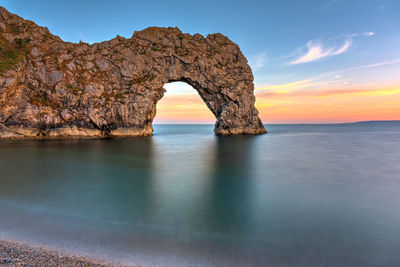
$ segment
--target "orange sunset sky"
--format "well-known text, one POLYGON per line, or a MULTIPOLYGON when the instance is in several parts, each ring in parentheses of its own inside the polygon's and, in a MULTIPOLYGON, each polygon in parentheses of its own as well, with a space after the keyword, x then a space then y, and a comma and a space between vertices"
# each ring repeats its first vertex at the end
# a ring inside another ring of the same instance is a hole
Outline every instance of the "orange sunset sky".
MULTIPOLYGON (((333 123, 375 120, 400 120, 400 70, 399 73, 399 80, 364 83, 352 83, 351 81, 343 80, 340 74, 332 74, 327 77, 321 77, 313 79, 306 79, 287 83, 270 85, 256 85, 255 89, 256 101, 256 106, 264 123, 333 123)), ((184 83, 172 83, 166 85, 167 92, 157 105, 157 114, 154 123, 215 123, 215 118, 192 87, 184 83)))

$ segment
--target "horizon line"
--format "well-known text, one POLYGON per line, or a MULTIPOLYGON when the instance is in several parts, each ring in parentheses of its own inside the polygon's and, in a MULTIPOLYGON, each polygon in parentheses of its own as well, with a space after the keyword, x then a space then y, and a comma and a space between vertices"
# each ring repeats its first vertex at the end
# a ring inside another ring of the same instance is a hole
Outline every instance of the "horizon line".
MULTIPOLYGON (((300 123, 269 123, 261 122, 265 125, 329 125, 348 124, 367 123, 375 123, 394 122, 399 122, 400 124, 400 119, 398 120, 369 120, 361 121, 341 122, 330 122, 332 123, 326 122, 314 123, 310 122, 300 123)), ((216 123, 153 123, 153 125, 213 125, 216 123)))

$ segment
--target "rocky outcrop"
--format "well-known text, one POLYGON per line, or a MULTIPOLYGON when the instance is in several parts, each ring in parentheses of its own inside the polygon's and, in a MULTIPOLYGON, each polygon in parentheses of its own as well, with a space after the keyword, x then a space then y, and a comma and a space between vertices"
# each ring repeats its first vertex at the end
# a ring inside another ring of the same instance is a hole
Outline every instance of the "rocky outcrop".
POLYGON ((176 81, 186 82, 196 90, 217 119, 214 132, 219 135, 260 134, 266 132, 258 116, 258 112, 254 106, 255 101, 252 71, 238 46, 222 34, 211 34, 205 37, 199 34, 184 34, 177 28, 162 28, 152 27, 135 33, 128 39, 117 36, 112 40, 93 44, 64 42, 45 28, 16 16, 0 6, 0 137, 72 137, 139 136, 152 134, 152 121, 156 114, 156 104, 163 96, 165 83, 176 81))

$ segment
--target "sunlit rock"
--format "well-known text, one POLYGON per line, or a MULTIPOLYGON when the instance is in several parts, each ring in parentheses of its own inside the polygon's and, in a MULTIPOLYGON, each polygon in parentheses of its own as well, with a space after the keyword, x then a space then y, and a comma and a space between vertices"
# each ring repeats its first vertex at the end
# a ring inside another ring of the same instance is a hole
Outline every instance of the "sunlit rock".
POLYGON ((133 136, 151 135, 153 131, 152 122, 156 114, 156 104, 164 95, 164 84, 175 81, 184 81, 195 89, 216 118, 215 133, 219 135, 259 134, 266 132, 255 107, 254 85, 252 72, 238 46, 222 34, 211 34, 205 37, 199 34, 192 35, 183 33, 177 28, 149 28, 135 33, 128 39, 119 36, 111 40, 91 45, 82 42, 78 44, 65 42, 50 33, 47 29, 10 13, 5 9, 0 7, 0 85, 0 137, 82 137, 133 136))

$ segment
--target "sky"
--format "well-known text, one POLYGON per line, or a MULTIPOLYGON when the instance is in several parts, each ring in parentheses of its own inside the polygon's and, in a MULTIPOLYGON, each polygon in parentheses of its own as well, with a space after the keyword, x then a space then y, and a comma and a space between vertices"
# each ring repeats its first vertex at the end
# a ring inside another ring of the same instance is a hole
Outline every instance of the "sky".
MULTIPOLYGON (((253 70, 255 81, 256 106, 264 123, 331 123, 373 120, 400 120, 400 0, 307 0, 297 1, 281 0, 269 1, 265 0, 227 1, 208 0, 196 1, 133 1, 71 0, 67 1, 29 0, 0 0, 0 4, 12 12, 46 27, 65 41, 93 43, 111 39, 118 35, 130 38, 135 31, 152 26, 177 26, 184 32, 206 34, 220 32, 238 44, 253 70)), ((167 92, 157 105, 156 123, 214 123, 215 119, 194 89, 183 83, 165 84, 167 92)))

